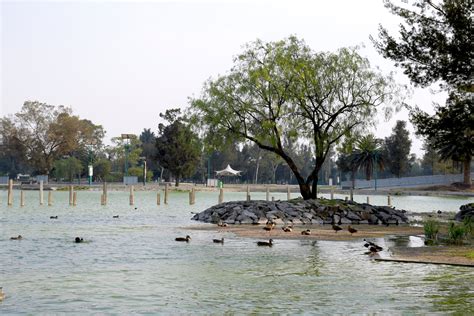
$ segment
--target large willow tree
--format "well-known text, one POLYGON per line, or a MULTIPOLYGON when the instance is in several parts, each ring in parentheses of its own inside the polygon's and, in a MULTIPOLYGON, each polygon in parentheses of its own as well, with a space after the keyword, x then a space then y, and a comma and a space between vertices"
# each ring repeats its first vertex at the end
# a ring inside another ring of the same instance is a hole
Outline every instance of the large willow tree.
POLYGON ((318 173, 321 168, 330 148, 353 129, 362 129, 373 122, 379 108, 387 111, 396 99, 394 92, 395 85, 391 79, 370 68, 368 60, 360 56, 355 49, 341 49, 334 53, 314 52, 301 40, 291 37, 282 41, 266 43, 258 40, 247 45, 242 53, 235 58, 233 67, 227 74, 206 82, 202 96, 191 100, 191 113, 209 140, 217 142, 224 140, 253 142, 263 149, 274 153, 283 159, 295 175, 304 199, 316 198, 317 192, 318 173), (293 157, 291 149, 286 145, 296 142, 303 142, 310 145, 314 154, 315 162, 309 175, 303 175, 293 157))

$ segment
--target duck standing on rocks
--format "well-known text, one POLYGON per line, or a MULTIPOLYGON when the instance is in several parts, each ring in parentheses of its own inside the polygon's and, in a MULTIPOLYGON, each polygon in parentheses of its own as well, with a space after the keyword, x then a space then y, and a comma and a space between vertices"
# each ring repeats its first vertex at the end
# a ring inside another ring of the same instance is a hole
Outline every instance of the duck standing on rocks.
POLYGON ((264 241, 258 241, 257 244, 259 246, 265 246, 272 247, 273 243, 273 240, 271 239, 270 238, 268 242, 264 241))
POLYGON ((188 241, 192 238, 188 235, 185 237, 179 237, 175 238, 175 241, 184 242, 190 242, 188 241))
POLYGON ((357 233, 358 231, 358 230, 352 227, 351 226, 351 225, 348 226, 348 230, 351 234, 351 237, 353 233, 357 233))
POLYGON ((222 239, 213 239, 213 242, 216 243, 224 244, 224 238, 220 238, 222 239))
POLYGON ((308 230, 303 230, 301 233, 301 235, 311 235, 311 233, 310 229, 306 229, 308 230))
POLYGON ((14 240, 21 240, 23 238, 22 235, 19 235, 15 237, 12 237, 9 239, 14 240))
POLYGON ((335 232, 336 233, 339 231, 343 230, 342 229, 340 226, 333 224, 332 223, 332 228, 335 232))

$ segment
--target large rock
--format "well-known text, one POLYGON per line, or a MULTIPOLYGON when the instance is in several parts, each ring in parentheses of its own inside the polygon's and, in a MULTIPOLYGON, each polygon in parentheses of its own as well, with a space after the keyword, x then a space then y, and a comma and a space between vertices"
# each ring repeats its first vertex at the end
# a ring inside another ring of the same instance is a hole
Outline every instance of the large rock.
POLYGON ((474 203, 470 203, 470 204, 463 205, 460 207, 460 211, 455 215, 455 219, 458 221, 462 221, 466 218, 469 217, 474 220, 474 203))
POLYGON ((305 200, 277 201, 273 202, 265 201, 238 201, 223 203, 212 207, 200 213, 194 215, 192 219, 205 222, 217 223, 221 221, 231 224, 244 224, 251 223, 256 224, 264 222, 268 220, 285 223, 290 222, 308 224, 312 223, 327 224, 335 223, 350 224, 397 224, 408 223, 408 218, 404 215, 405 211, 383 206, 375 206, 367 204, 359 204, 351 201, 318 199, 320 200, 305 200))

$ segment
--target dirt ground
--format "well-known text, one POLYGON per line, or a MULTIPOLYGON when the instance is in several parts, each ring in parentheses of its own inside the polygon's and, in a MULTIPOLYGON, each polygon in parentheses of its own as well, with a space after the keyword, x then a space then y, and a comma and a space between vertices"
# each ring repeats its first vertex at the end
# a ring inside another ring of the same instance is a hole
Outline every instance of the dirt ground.
MULTIPOLYGON (((185 229, 196 230, 203 230, 229 232, 241 237, 269 239, 308 239, 338 241, 357 240, 363 238, 376 238, 388 235, 408 236, 423 235, 423 227, 417 227, 406 225, 393 226, 369 225, 357 225, 353 226, 359 231, 351 235, 348 231, 346 225, 343 225, 343 230, 336 233, 330 225, 305 225, 295 226, 292 232, 284 232, 279 225, 269 233, 263 229, 264 225, 230 225, 226 227, 219 227, 213 224, 206 224, 187 227, 185 229), (301 235, 301 231, 311 229, 311 235, 301 235)), ((412 262, 463 265, 474 267, 474 246, 431 246, 413 248, 401 247, 391 248, 390 251, 392 255, 388 260, 412 262)))

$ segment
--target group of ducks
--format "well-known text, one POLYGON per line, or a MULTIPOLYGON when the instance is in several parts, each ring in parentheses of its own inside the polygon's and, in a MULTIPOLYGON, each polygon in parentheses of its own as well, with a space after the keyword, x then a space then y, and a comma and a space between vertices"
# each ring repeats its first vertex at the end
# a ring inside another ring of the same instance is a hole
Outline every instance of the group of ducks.
MULTIPOLYGON (((270 246, 270 248, 273 244, 273 240, 271 239, 268 240, 270 241, 257 241, 257 245, 260 246, 270 246)), ((186 237, 177 237, 176 236, 175 241, 180 242, 188 242, 192 239, 191 238, 188 234, 186 237)), ((220 238, 222 239, 213 239, 213 243, 222 244, 224 244, 224 238, 220 238)))
MULTIPOLYGON (((272 221, 268 221, 263 229, 264 230, 270 232, 275 228, 276 224, 272 221)), ((285 232, 292 232, 293 230, 293 224, 289 224, 291 225, 286 225, 281 228, 285 232)), ((351 235, 352 236, 353 234, 358 232, 358 230, 354 228, 350 225, 348 225, 347 229, 351 235)), ((332 224, 332 228, 335 232, 336 233, 339 231, 343 230, 343 228, 335 224, 332 224)), ((311 235, 311 233, 310 229, 306 229, 306 230, 301 231, 301 235, 311 235)), ((224 224, 227 226, 227 224, 224 223, 223 225, 222 223, 217 225, 221 226, 221 228, 224 224)))

